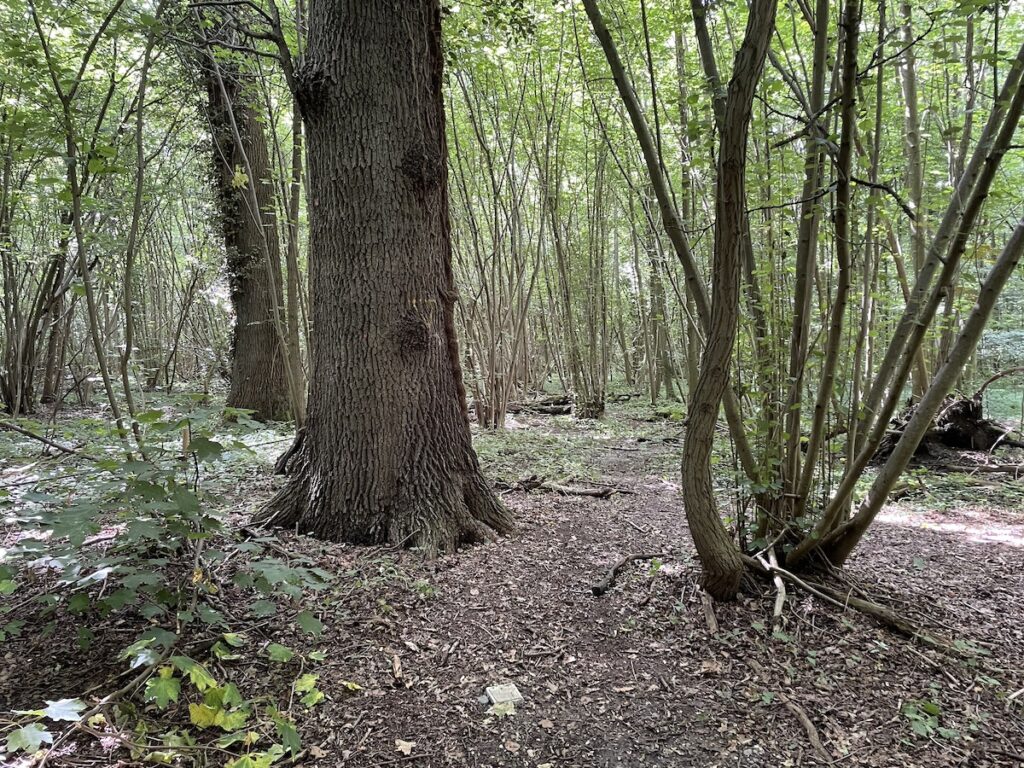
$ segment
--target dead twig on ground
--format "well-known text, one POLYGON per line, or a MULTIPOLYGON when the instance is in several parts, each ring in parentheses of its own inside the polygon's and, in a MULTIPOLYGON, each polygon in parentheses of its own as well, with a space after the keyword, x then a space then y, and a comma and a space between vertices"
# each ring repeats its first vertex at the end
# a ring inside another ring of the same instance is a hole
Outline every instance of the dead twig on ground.
POLYGON ((806 712, 800 705, 792 700, 784 693, 780 691, 778 694, 780 701, 794 714, 806 733, 807 737, 816 753, 826 762, 831 762, 833 758, 826 749, 815 726, 806 712))
POLYGON ((592 594, 596 597, 602 596, 614 585, 618 572, 629 563, 641 560, 648 560, 666 557, 666 553, 644 553, 638 554, 628 555, 616 563, 599 582, 595 583, 591 588, 592 594))

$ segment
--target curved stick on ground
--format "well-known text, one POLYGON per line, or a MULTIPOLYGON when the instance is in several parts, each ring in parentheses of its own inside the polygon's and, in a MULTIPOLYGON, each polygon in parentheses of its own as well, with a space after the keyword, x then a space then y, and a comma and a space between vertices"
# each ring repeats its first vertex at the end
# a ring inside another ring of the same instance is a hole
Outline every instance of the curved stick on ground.
POLYGON ((629 563, 640 560, 648 560, 666 557, 666 553, 646 553, 629 555, 623 558, 614 565, 599 582, 595 583, 591 588, 592 594, 596 597, 603 595, 614 585, 618 572, 629 563))
POLYGON ((653 552, 648 554, 628 555, 621 560, 612 565, 602 580, 589 589, 595 597, 599 597, 615 586, 615 578, 621 570, 632 562, 639 560, 652 560, 656 557, 667 557, 666 553, 662 552, 653 552))
POLYGON ((780 691, 778 695, 783 704, 794 714, 803 727, 812 746, 820 758, 827 762, 834 760, 824 746, 821 740, 817 730, 810 718, 804 709, 785 694, 780 691))

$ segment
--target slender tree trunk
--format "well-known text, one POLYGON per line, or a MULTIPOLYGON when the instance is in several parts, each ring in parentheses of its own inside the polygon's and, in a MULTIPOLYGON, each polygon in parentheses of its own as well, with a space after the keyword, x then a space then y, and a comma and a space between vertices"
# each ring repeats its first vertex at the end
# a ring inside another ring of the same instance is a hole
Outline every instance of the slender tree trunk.
MULTIPOLYGON (((680 219, 664 171, 664 165, 630 80, 595 0, 583 0, 583 4, 595 34, 599 41, 641 148, 651 185, 657 200, 664 230, 683 268, 688 291, 694 302, 704 332, 710 329, 711 312, 709 298, 680 219)), ((744 426, 738 396, 731 388, 727 388, 722 397, 731 435, 742 467, 750 479, 755 480, 759 473, 744 426)))
POLYGON ((717 600, 730 600, 737 595, 744 566, 737 546, 721 521, 714 493, 711 468, 711 452, 723 392, 728 388, 731 362, 738 321, 743 241, 750 236, 746 211, 745 177, 748 133, 754 95, 761 75, 769 41, 775 25, 777 0, 754 0, 751 6, 744 40, 737 53, 727 95, 719 147, 711 317, 699 375, 691 404, 682 463, 682 483, 687 519, 702 566, 704 588, 717 600))
POLYGON ((797 502, 800 513, 804 511, 811 491, 818 451, 826 437, 826 417, 834 391, 836 371, 840 356, 846 309, 851 287, 851 177, 856 125, 856 86, 860 21, 860 0, 845 0, 842 25, 844 34, 840 143, 836 163, 837 185, 834 217, 835 231, 835 256, 837 265, 835 298, 832 304, 828 335, 807 445, 805 461, 797 490, 797 502))
POLYGON ((395 4, 340 0, 314 3, 310 9, 308 50, 298 77, 298 95, 307 129, 309 178, 311 313, 314 341, 306 430, 290 466, 292 478, 260 516, 263 521, 290 527, 325 539, 422 547, 429 552, 448 550, 510 529, 512 519, 483 478, 472 445, 454 323, 455 293, 451 257, 442 84, 441 21, 438 0, 410 0, 395 4))
POLYGON ((291 368, 291 379, 295 386, 293 416, 298 428, 304 427, 306 410, 306 380, 300 341, 301 310, 300 270, 298 261, 300 229, 299 222, 300 199, 302 187, 303 141, 301 114, 297 103, 293 103, 291 170, 291 179, 288 203, 288 236, 286 254, 287 349, 288 353, 288 363, 291 368))
MULTIPOLYGON (((911 252, 915 276, 923 268, 927 249, 927 232, 926 213, 924 209, 924 157, 921 146, 922 136, 920 122, 914 34, 912 16, 912 5, 907 0, 903 0, 901 6, 903 42, 906 48, 899 70, 904 101, 904 146, 905 150, 908 192, 915 217, 911 223, 911 252)), ((917 355, 912 376, 912 389, 915 402, 922 396, 928 384, 928 367, 923 348, 917 355)))

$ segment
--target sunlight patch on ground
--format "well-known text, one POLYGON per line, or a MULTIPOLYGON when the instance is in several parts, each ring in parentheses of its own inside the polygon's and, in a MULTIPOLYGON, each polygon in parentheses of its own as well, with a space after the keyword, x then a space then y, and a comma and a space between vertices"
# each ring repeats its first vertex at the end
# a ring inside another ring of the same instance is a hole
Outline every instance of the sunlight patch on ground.
POLYGON ((986 544, 998 544, 1020 548, 1024 548, 1024 522, 1007 522, 1006 517, 1020 521, 1020 517, 1006 511, 969 507, 959 509, 955 512, 943 512, 923 513, 898 505, 887 505, 879 515, 878 520, 884 524, 921 529, 956 535, 968 541, 986 544))

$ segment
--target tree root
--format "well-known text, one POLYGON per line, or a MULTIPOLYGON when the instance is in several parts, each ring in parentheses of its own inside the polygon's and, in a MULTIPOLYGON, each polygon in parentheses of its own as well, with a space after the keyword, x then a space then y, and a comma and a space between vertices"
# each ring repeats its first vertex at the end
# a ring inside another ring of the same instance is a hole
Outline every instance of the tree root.
POLYGON ((302 427, 296 433, 292 443, 288 449, 279 457, 275 463, 274 470, 274 475, 290 475, 293 471, 292 460, 300 451, 306 435, 306 428, 302 427))
POLYGON ((831 604, 844 610, 854 609, 870 616, 885 626, 899 633, 947 655, 960 658, 971 657, 970 653, 958 647, 951 641, 931 633, 912 620, 887 607, 818 582, 814 582, 800 577, 776 565, 744 555, 743 558, 748 567, 761 576, 769 578, 779 577, 831 604))
MULTIPOLYGON (((958 451, 993 451, 999 447, 1024 447, 1024 443, 1010 437, 1012 429, 984 417, 980 396, 966 397, 950 396, 945 400, 941 409, 937 414, 915 453, 916 458, 933 455, 933 449, 940 446, 958 451)), ((893 422, 889 431, 880 443, 872 462, 879 463, 891 454, 915 412, 917 406, 911 406, 893 422)))

